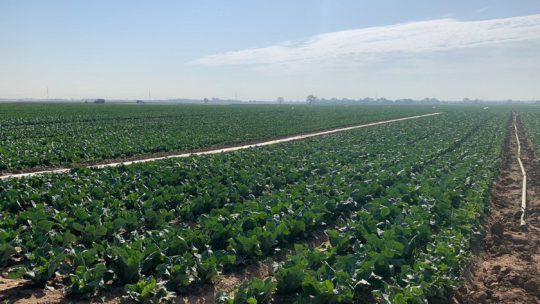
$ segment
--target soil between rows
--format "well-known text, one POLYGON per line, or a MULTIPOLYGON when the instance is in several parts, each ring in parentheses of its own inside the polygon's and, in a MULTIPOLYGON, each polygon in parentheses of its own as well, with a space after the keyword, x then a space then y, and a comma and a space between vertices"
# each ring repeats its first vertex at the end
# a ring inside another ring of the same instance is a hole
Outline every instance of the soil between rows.
POLYGON ((486 235, 480 254, 466 274, 464 284, 457 289, 451 303, 540 303, 539 287, 540 283, 540 255, 538 250, 540 243, 540 166, 532 145, 520 120, 518 115, 516 120, 521 146, 521 158, 527 174, 527 198, 526 227, 520 227, 522 174, 517 159, 517 142, 513 125, 511 120, 507 129, 504 149, 498 176, 490 198, 489 214, 486 220, 486 235))

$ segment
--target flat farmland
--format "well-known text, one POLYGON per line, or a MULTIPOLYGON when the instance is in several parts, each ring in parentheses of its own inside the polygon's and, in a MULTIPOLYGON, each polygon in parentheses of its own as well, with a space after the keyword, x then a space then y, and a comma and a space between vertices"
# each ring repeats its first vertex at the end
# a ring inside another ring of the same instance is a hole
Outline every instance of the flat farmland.
POLYGON ((262 106, 258 105, 246 106, 153 105, 35 104, 0 104, 0 172, 20 172, 80 164, 93 164, 116 160, 136 159, 145 156, 161 156, 176 152, 218 147, 281 137, 287 135, 408 116, 434 112, 430 107, 362 107, 358 106, 344 107, 311 107, 304 105, 262 106))
MULTIPOLYGON (((375 125, 292 141, 222 153, 196 155, 109 167, 79 167, 63 172, 0 180, 0 290, 0 299, 18 303, 56 303, 64 301, 88 301, 156 303, 170 302, 191 303, 407 303, 469 302, 465 299, 513 300, 518 296, 533 301, 536 295, 527 289, 535 284, 537 269, 531 266, 535 258, 537 182, 535 174, 531 174, 527 214, 528 256, 517 250, 506 250, 504 260, 512 259, 527 272, 520 286, 512 277, 488 294, 481 293, 496 275, 473 265, 498 265, 499 249, 493 244, 503 236, 511 248, 513 238, 525 239, 523 227, 515 226, 514 215, 499 217, 505 212, 518 215, 521 184, 515 153, 518 132, 522 138, 524 167, 532 173, 536 169, 533 145, 529 143, 520 112, 507 107, 492 108, 444 106, 436 109, 441 114, 375 125), (504 233, 493 237, 495 222, 504 222, 504 233), (485 239, 487 251, 478 256, 479 246, 485 239)), ((354 116, 357 122, 434 112, 432 108, 361 108, 303 107, 298 121, 320 114, 319 128, 331 128, 330 118, 354 116)), ((252 107, 182 107, 178 111, 209 111, 210 121, 220 121, 221 111, 247 114, 252 107)), ((296 109, 269 106, 256 110, 276 119, 296 119, 296 109)), ((523 120, 534 125, 536 116, 524 114, 523 120)))

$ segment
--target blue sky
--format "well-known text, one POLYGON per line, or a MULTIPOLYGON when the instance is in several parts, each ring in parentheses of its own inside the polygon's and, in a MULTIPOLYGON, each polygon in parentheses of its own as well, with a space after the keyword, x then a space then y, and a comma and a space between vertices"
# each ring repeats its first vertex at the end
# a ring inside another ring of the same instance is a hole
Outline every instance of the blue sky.
POLYGON ((51 97, 66 98, 146 98, 150 88, 153 98, 196 98, 213 97, 273 100, 280 96, 293 100, 303 99, 312 92, 319 97, 367 97, 460 99, 464 97, 492 99, 540 99, 540 1, 484 1, 406 1, 330 1, 302 0, 234 1, 110 1, 56 0, 46 1, 0 0, 0 97, 11 98, 31 97, 44 98, 47 86, 51 97))

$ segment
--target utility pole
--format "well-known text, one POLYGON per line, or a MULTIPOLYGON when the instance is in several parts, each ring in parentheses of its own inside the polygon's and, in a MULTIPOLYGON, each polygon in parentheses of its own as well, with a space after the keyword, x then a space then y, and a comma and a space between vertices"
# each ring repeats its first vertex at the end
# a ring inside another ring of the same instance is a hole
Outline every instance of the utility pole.
POLYGON ((46 90, 46 94, 48 100, 49 98, 49 89, 47 85, 46 90))

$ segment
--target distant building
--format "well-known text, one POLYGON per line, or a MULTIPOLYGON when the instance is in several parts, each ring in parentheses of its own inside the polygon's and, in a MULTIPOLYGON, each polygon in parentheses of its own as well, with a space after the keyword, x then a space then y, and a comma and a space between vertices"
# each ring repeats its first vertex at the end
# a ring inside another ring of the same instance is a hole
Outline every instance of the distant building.
POLYGON ((105 103, 105 99, 97 99, 93 102, 96 104, 104 104, 105 103))

